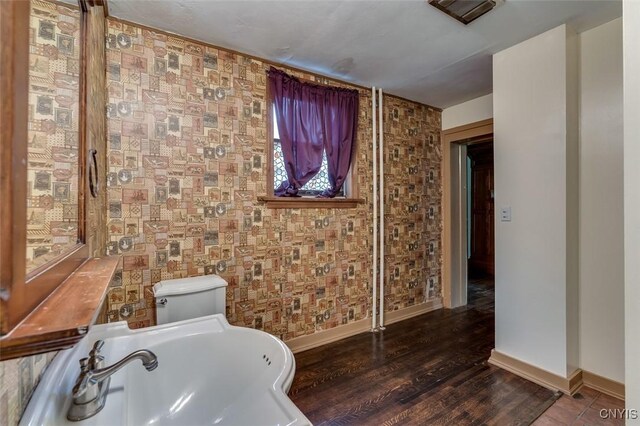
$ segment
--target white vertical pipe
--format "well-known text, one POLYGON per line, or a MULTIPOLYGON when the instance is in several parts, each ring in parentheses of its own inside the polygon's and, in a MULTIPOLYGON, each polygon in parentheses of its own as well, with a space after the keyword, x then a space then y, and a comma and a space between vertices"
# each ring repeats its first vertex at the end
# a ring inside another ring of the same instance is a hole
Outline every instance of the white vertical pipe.
POLYGON ((377 158, 377 136, 376 107, 376 91, 375 87, 372 87, 372 130, 373 152, 373 245, 372 278, 373 287, 372 292, 372 300, 373 304, 372 311, 372 331, 377 331, 377 324, 376 326, 377 319, 377 247, 378 243, 377 212, 377 158))
POLYGON ((380 253, 379 257, 380 267, 379 275, 380 283, 379 285, 380 299, 379 329, 384 330, 384 248, 385 233, 384 220, 384 153, 383 120, 383 93, 382 89, 379 89, 378 102, 379 124, 379 159, 380 163, 379 184, 380 231, 380 253))

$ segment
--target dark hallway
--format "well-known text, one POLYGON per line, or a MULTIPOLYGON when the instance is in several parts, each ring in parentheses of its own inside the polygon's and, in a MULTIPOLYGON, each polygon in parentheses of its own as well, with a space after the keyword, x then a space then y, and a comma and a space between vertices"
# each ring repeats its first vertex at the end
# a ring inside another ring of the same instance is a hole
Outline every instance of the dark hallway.
POLYGON ((472 143, 467 146, 468 168, 468 200, 469 204, 467 212, 468 228, 468 279, 487 277, 493 277, 495 273, 495 227, 494 220, 495 216, 494 199, 494 154, 492 141, 472 143))

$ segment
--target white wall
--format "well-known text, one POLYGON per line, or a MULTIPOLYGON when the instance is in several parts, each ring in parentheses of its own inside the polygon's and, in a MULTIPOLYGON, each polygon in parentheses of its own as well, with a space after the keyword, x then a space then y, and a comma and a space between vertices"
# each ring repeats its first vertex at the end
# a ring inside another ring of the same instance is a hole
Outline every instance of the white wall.
MULTIPOLYGON (((578 82, 580 119, 579 178, 579 212, 567 210, 567 222, 571 227, 579 216, 579 250, 569 253, 574 256, 579 253, 579 280, 569 279, 568 300, 575 300, 577 293, 580 302, 567 306, 568 347, 573 350, 572 357, 582 369, 619 382, 624 383, 624 259, 622 139, 622 17, 579 35, 579 72, 568 68, 567 91, 573 82, 578 82), (575 80, 576 73, 581 77, 575 80), (579 283, 576 291, 575 282, 579 283)), ((493 117, 493 93, 443 110, 443 130, 449 129, 493 117)), ((575 171, 578 166, 575 158, 569 156, 567 166, 575 171)), ((578 191, 566 194, 575 197, 569 201, 569 208, 577 202, 578 191)), ((576 259, 566 258, 572 271, 576 259)), ((571 125, 566 129, 574 132, 575 126, 571 125)))
POLYGON ((444 109, 442 113, 442 129, 445 130, 472 123, 483 120, 488 119, 493 117, 493 95, 490 94, 444 109))
MULTIPOLYGON (((624 89, 624 194, 625 276, 625 376, 626 408, 640 410, 640 184, 640 95, 640 26, 640 0, 624 0, 623 9, 624 89)), ((626 424, 640 424, 639 418, 626 424)))
POLYGON ((576 171, 577 158, 568 159, 572 155, 577 156, 577 137, 571 131, 572 122, 577 119, 577 95, 568 82, 568 73, 576 71, 570 60, 576 58, 577 40, 564 25, 494 55, 493 64, 493 78, 495 182, 496 211, 508 205, 512 210, 512 222, 496 222, 496 350, 502 353, 562 376, 568 376, 577 364, 577 340, 577 294, 577 282, 571 282, 578 271, 569 271, 577 251, 577 238, 573 235, 567 213, 577 209, 568 193, 578 193, 577 178, 570 175, 576 171))
POLYGON ((579 368, 579 270, 579 140, 579 101, 580 97, 579 70, 579 39, 577 34, 566 27, 566 62, 565 74, 566 94, 566 134, 565 138, 566 148, 565 156, 566 174, 565 190, 566 196, 565 207, 566 247, 565 251, 566 265, 565 287, 566 307, 566 330, 567 370, 568 374, 579 368))
POLYGON ((581 34, 580 39, 581 84, 580 162, 580 367, 584 370, 624 383, 624 262, 623 200, 623 101, 622 56, 622 17, 581 34))

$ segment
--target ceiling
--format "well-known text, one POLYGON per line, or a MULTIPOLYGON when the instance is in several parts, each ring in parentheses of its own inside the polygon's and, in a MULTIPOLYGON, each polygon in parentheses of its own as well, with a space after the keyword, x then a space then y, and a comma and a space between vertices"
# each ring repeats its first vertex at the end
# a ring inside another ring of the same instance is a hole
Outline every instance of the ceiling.
POLYGON ((492 54, 567 22, 580 32, 622 16, 622 5, 620 0, 510 0, 467 26, 463 25, 421 0, 189 0, 109 0, 109 11, 112 16, 175 33, 259 57, 326 75, 365 86, 381 87, 387 92, 438 107, 445 108, 490 93, 492 89, 492 54))

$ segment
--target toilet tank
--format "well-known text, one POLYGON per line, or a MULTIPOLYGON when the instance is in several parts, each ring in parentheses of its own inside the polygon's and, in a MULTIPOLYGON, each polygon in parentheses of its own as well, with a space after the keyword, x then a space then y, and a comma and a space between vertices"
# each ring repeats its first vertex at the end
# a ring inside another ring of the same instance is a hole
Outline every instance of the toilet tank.
POLYGON ((227 282, 218 275, 207 275, 203 276, 159 281, 153 288, 156 304, 156 316, 157 324, 163 324, 220 313, 225 314, 226 306, 226 292, 227 282))

